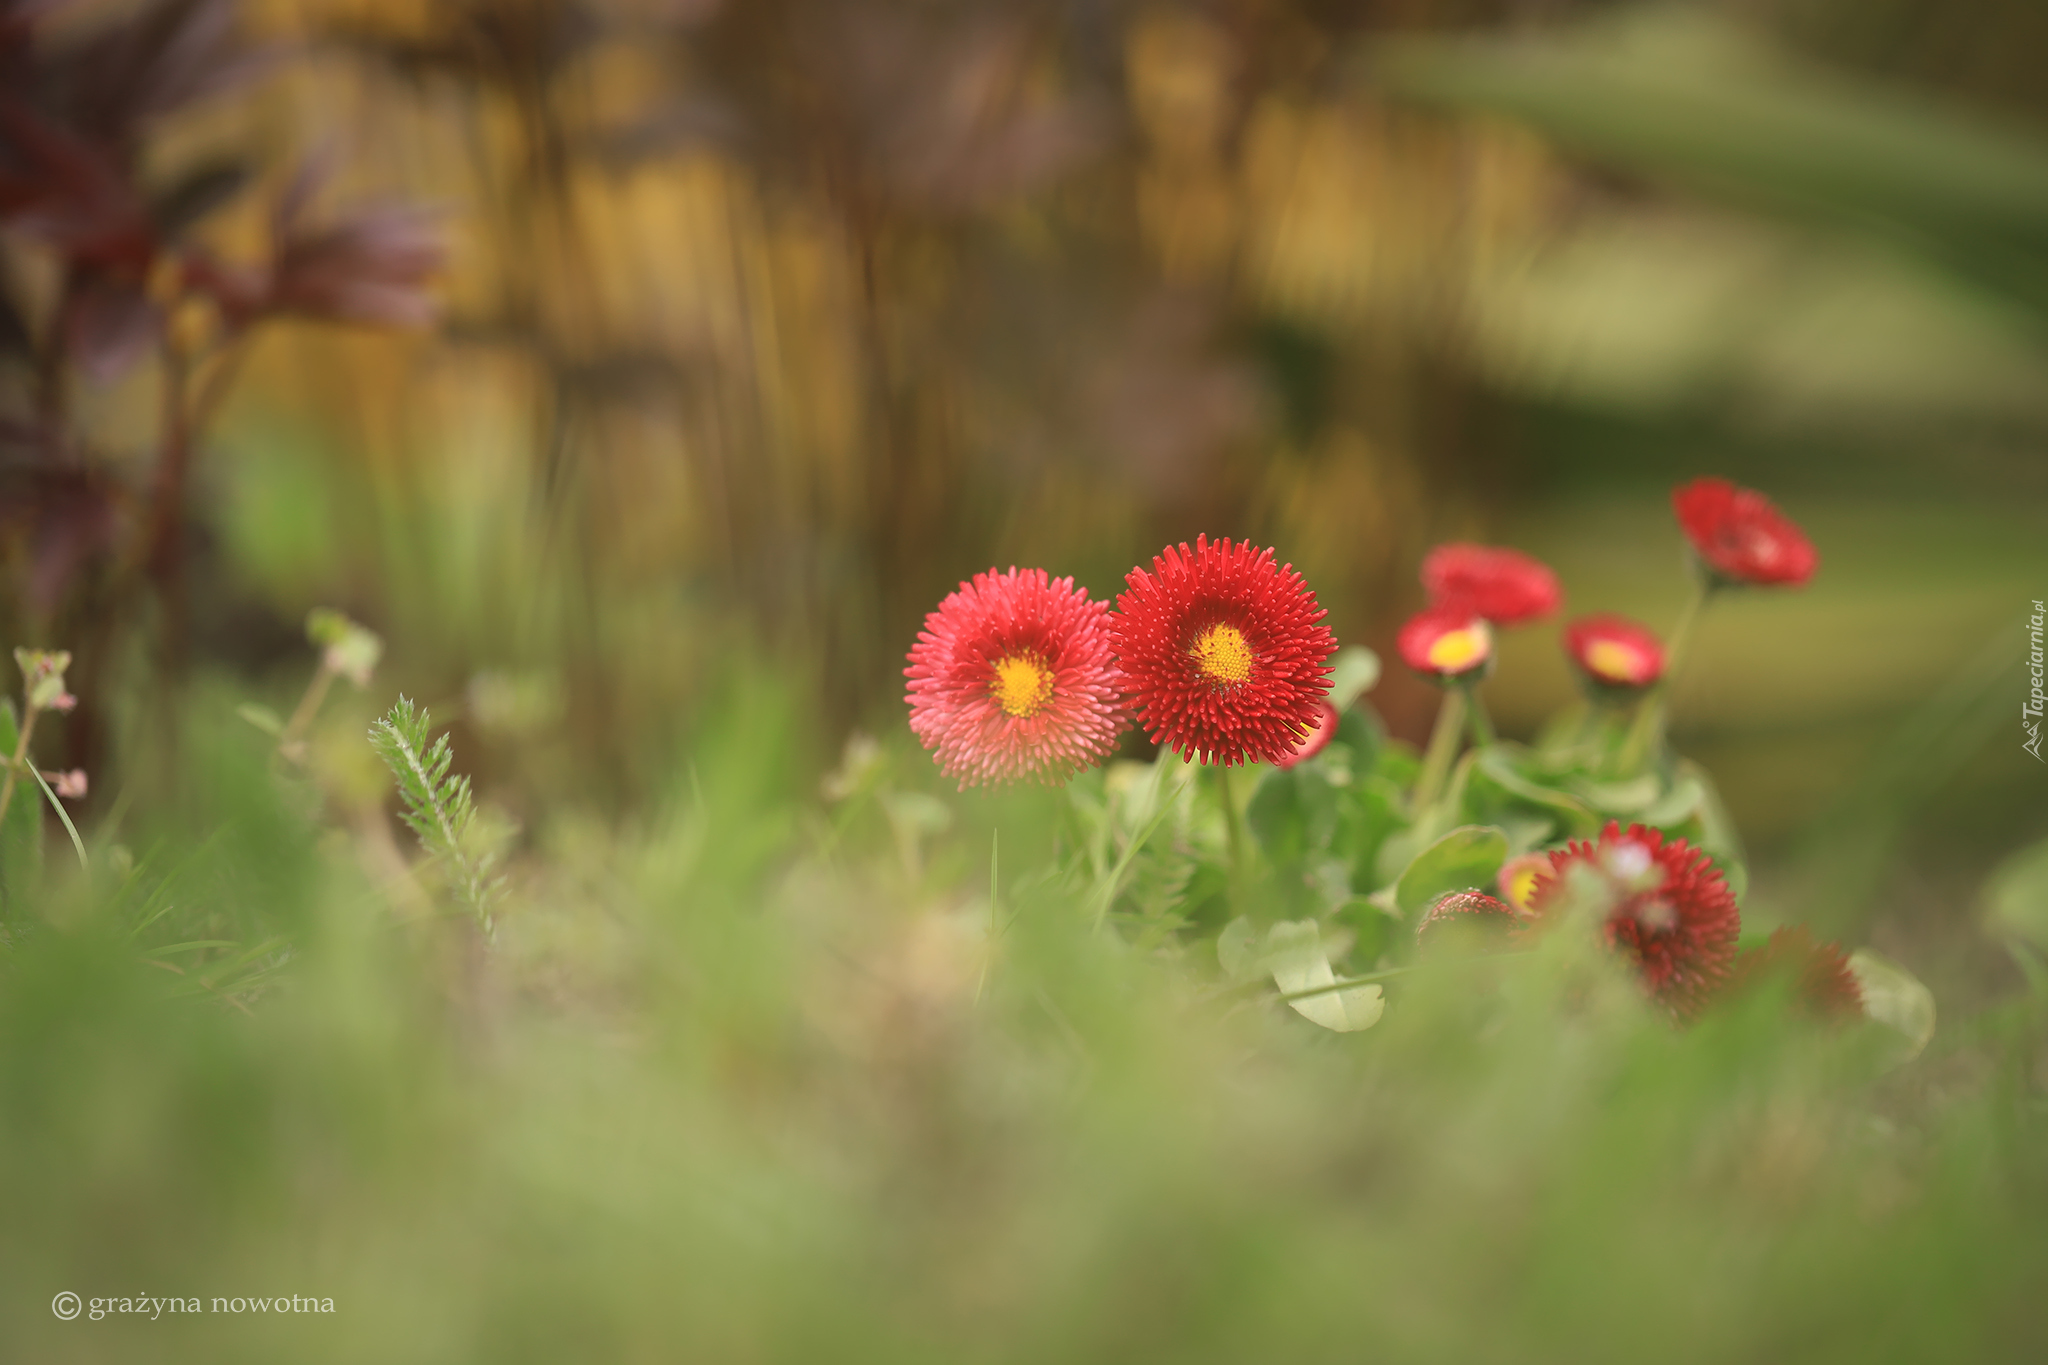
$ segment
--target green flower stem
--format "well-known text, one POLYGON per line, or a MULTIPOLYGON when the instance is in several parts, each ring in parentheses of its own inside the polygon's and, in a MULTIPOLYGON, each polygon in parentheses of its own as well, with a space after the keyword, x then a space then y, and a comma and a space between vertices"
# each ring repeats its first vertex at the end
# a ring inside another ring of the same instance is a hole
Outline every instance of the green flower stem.
POLYGON ((1639 771, 1653 748, 1663 737, 1670 696, 1691 637, 1714 588, 1712 577, 1703 571, 1697 577, 1695 588, 1667 637, 1663 676, 1638 705, 1635 717, 1620 755, 1620 768, 1623 775, 1633 775, 1639 771))
POLYGON ((1235 801, 1230 774, 1230 766, 1224 765, 1218 767, 1219 790, 1224 810, 1233 888, 1241 892, 1246 876, 1246 836, 1242 828, 1242 816, 1235 801))
POLYGON ((303 757, 303 736, 322 704, 336 673, 324 653, 322 660, 300 701, 281 733, 277 747, 279 753, 288 760, 298 763, 303 757))
POLYGON ((13 798, 19 774, 25 767, 31 738, 38 710, 32 701, 25 701, 24 713, 16 750, 9 760, 4 782, 0 782, 0 822, 4 820, 13 798))
POLYGON ((1459 689, 1467 698, 1472 736, 1475 746, 1483 748, 1497 744, 1497 735, 1489 716, 1472 683, 1459 684, 1459 689))
POLYGON ((1453 686, 1445 689, 1413 797, 1413 806, 1418 813, 1433 803, 1441 792, 1457 754, 1460 738, 1465 726, 1466 695, 1463 689, 1453 686))

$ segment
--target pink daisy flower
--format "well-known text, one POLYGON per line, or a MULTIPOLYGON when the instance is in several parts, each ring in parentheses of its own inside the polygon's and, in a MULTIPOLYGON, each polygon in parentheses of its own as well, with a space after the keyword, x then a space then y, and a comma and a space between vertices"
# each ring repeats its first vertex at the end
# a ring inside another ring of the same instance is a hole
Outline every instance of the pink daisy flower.
POLYGON ((1011 569, 1002 574, 991 569, 962 584, 929 614, 905 669, 911 728, 947 774, 963 787, 1033 779, 1056 785, 1109 753, 1123 724, 1122 680, 1111 650, 1107 603, 1095 602, 1069 578, 1051 579, 1044 569, 1011 569))

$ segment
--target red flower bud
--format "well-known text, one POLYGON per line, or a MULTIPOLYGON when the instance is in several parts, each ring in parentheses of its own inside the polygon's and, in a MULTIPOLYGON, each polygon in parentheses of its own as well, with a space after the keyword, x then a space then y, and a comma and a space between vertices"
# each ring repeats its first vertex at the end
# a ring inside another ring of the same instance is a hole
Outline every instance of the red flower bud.
POLYGON ((1554 572, 1538 560, 1514 550, 1467 543, 1450 543, 1433 548, 1422 564, 1421 578, 1432 606, 1464 608, 1498 626, 1515 626, 1549 616, 1562 604, 1562 592, 1554 572))
POLYGON ((1818 553, 1803 532, 1763 495, 1717 478, 1700 478, 1674 491, 1673 504, 1682 529, 1709 570, 1722 581, 1762 586, 1800 586, 1810 579, 1818 564, 1818 553))

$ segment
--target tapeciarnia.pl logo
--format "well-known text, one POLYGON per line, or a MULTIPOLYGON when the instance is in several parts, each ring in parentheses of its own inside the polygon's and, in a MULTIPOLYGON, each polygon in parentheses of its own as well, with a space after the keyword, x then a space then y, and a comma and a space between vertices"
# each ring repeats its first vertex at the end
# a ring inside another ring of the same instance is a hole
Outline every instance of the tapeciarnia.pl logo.
POLYGON ((2033 611, 2029 623, 2029 643, 2028 667, 2031 678, 2029 697, 2023 702, 2022 723, 2027 738, 2022 747, 2039 761, 2044 761, 2041 751, 2041 720, 2048 698, 2044 698, 2044 653, 2043 644, 2044 603, 2037 599, 2032 602, 2033 611))

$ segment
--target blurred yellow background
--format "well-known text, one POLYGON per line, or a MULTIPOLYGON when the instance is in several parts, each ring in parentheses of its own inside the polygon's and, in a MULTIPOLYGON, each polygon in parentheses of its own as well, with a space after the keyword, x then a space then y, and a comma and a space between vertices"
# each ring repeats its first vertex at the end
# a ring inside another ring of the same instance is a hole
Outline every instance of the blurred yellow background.
MULTIPOLYGON (((925 611, 960 579, 989 565, 1040 564, 1112 595, 1129 565, 1200 531, 1268 542, 1308 575, 1341 638, 1381 646, 1419 601, 1414 566, 1442 538, 1514 542, 1560 567, 1573 609, 1620 609, 1663 628, 1685 590, 1666 490, 1703 472, 1755 484, 1811 528, 1824 564, 1809 593, 1749 598, 1712 618, 1680 703, 1679 738, 1724 772, 1736 815, 1768 841, 1846 800, 1916 706, 1992 656, 2042 583, 2048 371, 2042 94, 2011 59, 2039 12, 1983 0, 1975 44, 1919 45, 1932 9, 1779 1, 1664 7, 1220 0, 1209 4, 628 0, 262 1, 237 20, 280 54, 261 82, 165 123, 148 152, 159 168, 252 153, 275 185, 311 150, 334 156, 333 203, 389 199, 438 205, 450 248, 431 335, 283 323, 260 337, 199 467, 201 651, 244 671, 292 665, 292 626, 312 604, 337 603, 390 635, 396 680, 424 696, 457 696, 483 670, 543 675, 588 763, 557 778, 612 800, 647 782, 713 660, 763 646, 817 691, 821 740, 900 723, 900 661, 925 611)), ((1571 692, 1552 626, 1512 638, 1488 695, 1508 730, 1526 733, 1571 692)), ((144 370, 92 412, 105 449, 146 456, 154 379, 144 370)), ((249 192, 204 229, 226 256, 252 249, 273 195, 249 192)), ((1420 737, 1434 696, 1393 669, 1376 698, 1397 733, 1420 737)), ((1953 757, 2013 809, 2025 774, 1975 741, 1953 757)))

